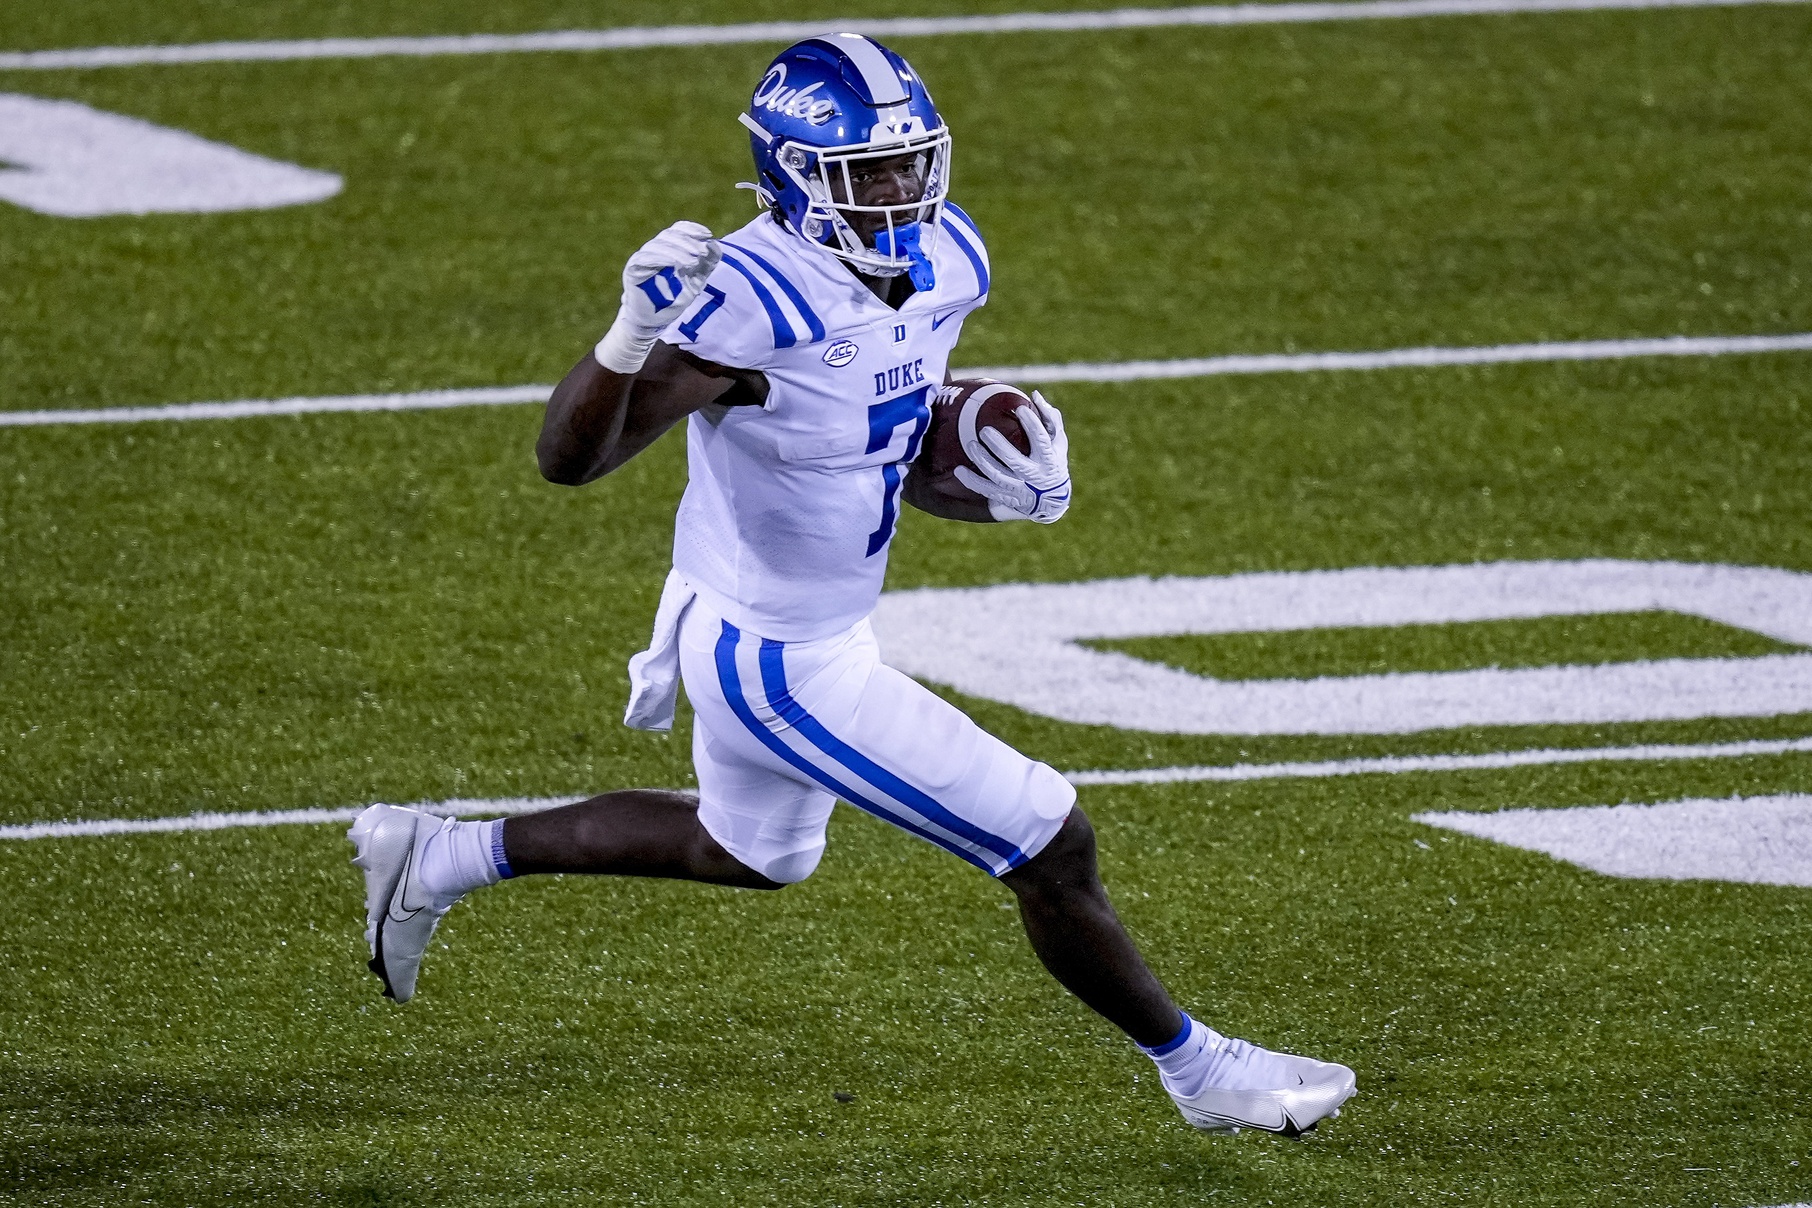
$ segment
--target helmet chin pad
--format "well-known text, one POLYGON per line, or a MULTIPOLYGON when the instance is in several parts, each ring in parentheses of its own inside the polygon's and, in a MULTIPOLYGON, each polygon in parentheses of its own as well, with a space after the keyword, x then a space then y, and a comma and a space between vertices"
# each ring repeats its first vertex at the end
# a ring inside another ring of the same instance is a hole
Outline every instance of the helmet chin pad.
POLYGON ((874 237, 874 249, 883 256, 909 259, 906 274, 917 292, 927 292, 935 287, 935 274, 930 260, 921 247, 921 223, 915 222, 895 227, 884 227, 876 231, 874 237))

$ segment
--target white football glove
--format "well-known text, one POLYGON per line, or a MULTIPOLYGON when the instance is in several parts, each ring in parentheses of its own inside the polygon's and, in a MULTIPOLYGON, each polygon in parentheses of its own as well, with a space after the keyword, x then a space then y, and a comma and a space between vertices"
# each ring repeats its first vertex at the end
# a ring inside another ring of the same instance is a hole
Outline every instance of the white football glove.
POLYGON ((623 271, 623 290, 620 308, 613 324, 593 350, 598 364, 617 373, 630 374, 640 371, 660 332, 691 305, 720 261, 722 252, 708 228, 695 222, 681 221, 661 232, 630 257, 623 271))
POLYGON ((1046 524, 1053 523, 1065 513, 1071 500, 1071 483, 1067 460, 1067 438, 1060 412, 1036 391, 1031 395, 1034 407, 1020 406, 1015 412, 1029 439, 1030 453, 1021 453, 999 430, 981 427, 978 439, 963 441, 964 452, 982 473, 958 465, 953 473, 964 486, 988 499, 991 516, 997 521, 1030 520, 1046 524))

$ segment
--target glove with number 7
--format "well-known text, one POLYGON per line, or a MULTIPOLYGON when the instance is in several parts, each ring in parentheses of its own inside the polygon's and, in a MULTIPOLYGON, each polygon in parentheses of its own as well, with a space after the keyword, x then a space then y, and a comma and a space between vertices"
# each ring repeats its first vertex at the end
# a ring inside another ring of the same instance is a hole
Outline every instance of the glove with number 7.
POLYGON ((1047 524, 1057 521, 1069 507, 1072 486, 1067 461, 1067 440, 1060 412, 1034 390, 1031 407, 1021 405, 1015 413, 1027 435, 1030 449, 1023 454, 1000 432, 990 427, 980 428, 978 438, 963 440, 964 452, 980 473, 963 466, 955 467, 954 474, 963 485, 988 500, 990 513, 996 521, 1029 520, 1047 524))
POLYGON ((615 321, 593 351, 596 361, 605 368, 626 375, 640 371, 660 332, 691 305, 720 261, 722 252, 708 228, 696 222, 680 221, 661 232, 630 257, 624 269, 622 301, 615 321))

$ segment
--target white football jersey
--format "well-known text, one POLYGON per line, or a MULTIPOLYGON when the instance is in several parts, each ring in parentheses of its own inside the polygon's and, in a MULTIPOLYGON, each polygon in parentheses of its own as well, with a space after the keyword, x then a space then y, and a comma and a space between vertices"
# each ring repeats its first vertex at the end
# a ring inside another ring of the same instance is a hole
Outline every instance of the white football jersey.
POLYGON ((810 641, 846 630, 870 614, 879 597, 909 461, 916 457, 929 420, 929 406, 967 315, 986 301, 990 266, 980 234, 960 209, 946 204, 932 253, 935 288, 913 294, 897 312, 885 304, 840 261, 808 246, 765 214, 720 242, 724 256, 698 300, 660 338, 712 362, 764 372, 771 387, 765 406, 709 407, 689 417, 689 480, 676 520, 674 565, 714 613, 751 633, 784 642, 810 641))

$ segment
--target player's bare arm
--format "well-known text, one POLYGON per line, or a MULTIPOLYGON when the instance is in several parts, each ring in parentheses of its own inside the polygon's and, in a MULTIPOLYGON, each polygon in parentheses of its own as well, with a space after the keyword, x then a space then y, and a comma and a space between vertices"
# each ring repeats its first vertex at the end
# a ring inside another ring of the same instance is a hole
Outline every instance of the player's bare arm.
POLYGON ((536 451, 541 473, 549 482, 580 486, 617 469, 686 416, 708 405, 758 405, 766 399, 768 384, 763 374, 721 366, 657 341, 640 370, 628 375, 604 367, 590 351, 577 363, 556 388, 550 400, 536 451))
POLYGON ((975 523, 994 523, 995 519, 986 500, 958 498, 937 491, 926 474, 915 472, 907 476, 902 495, 903 499, 914 508, 940 518, 975 523))
POLYGON ((622 292, 616 316, 592 352, 570 371, 551 398, 536 452, 542 472, 550 481, 579 486, 615 469, 685 416, 737 389, 765 396, 766 379, 734 374, 693 354, 679 354, 659 340, 662 331, 696 301, 723 256, 708 227, 682 220, 656 235, 630 256, 621 274, 622 292))

